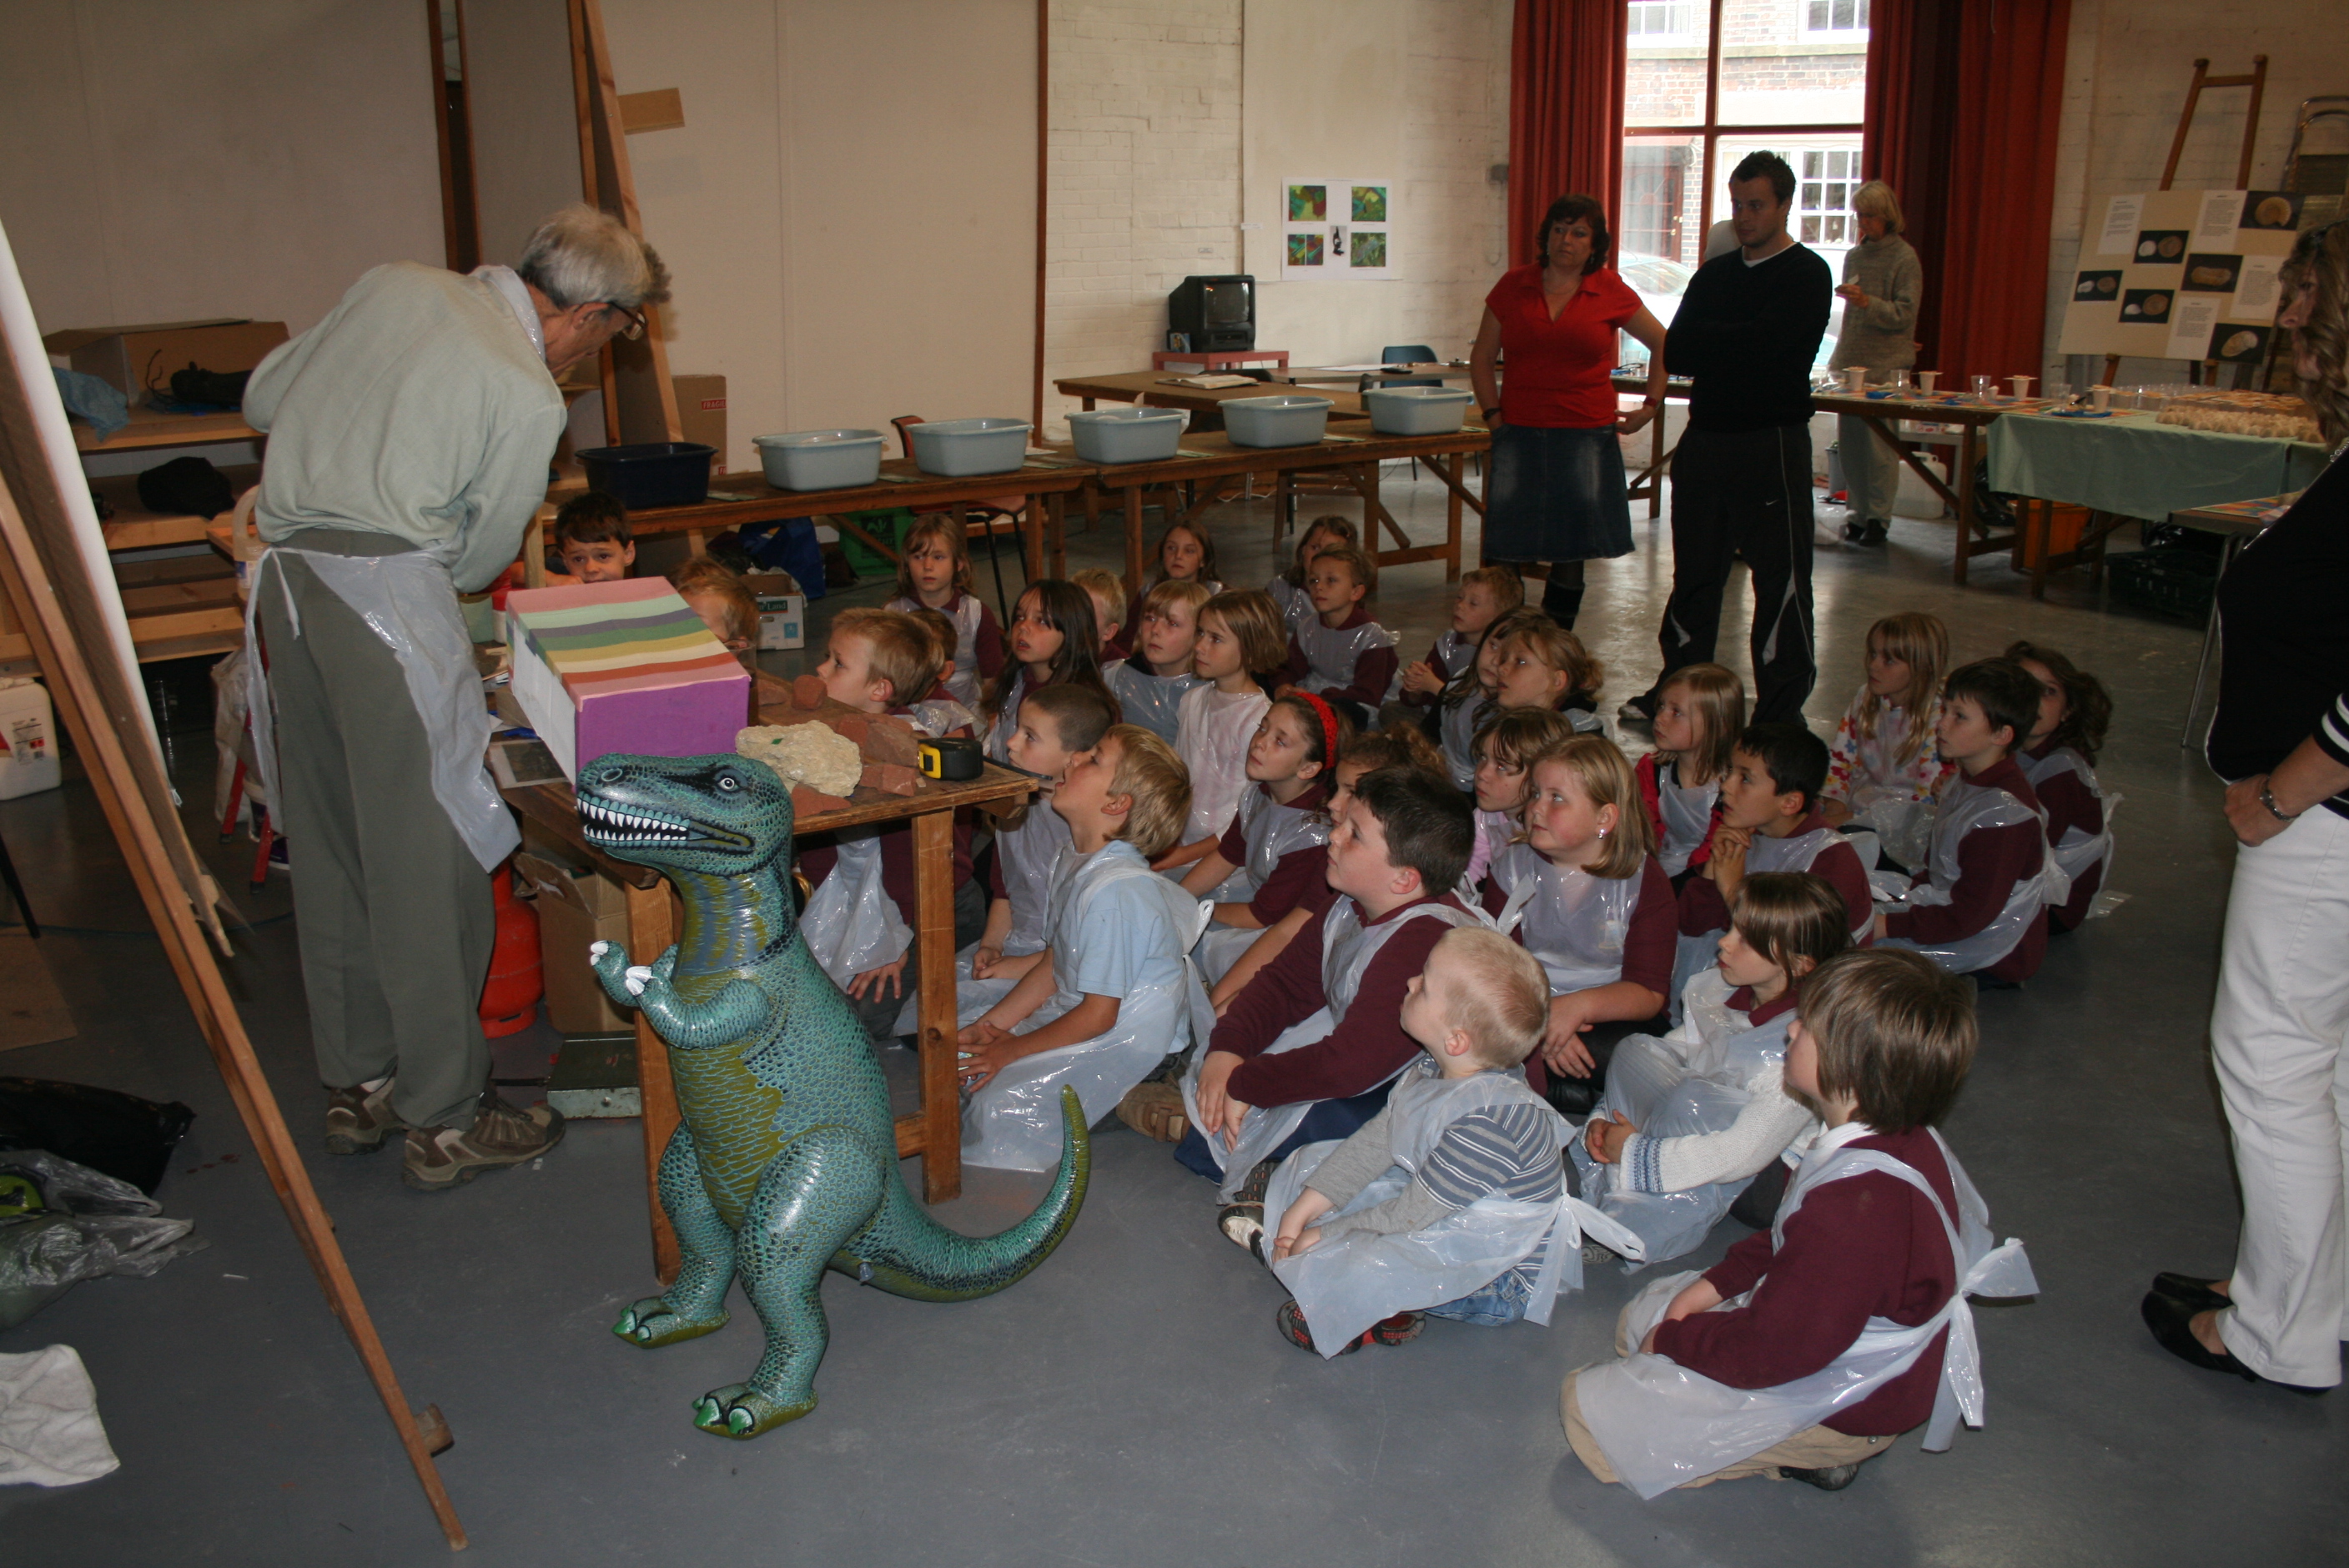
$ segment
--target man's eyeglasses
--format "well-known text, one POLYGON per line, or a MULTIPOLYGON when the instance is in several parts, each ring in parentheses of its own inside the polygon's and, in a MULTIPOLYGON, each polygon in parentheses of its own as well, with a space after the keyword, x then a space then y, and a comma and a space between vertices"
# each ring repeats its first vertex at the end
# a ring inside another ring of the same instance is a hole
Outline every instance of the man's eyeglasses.
POLYGON ((624 324, 616 329, 616 335, 627 340, 635 340, 643 336, 647 327, 646 318, 638 311, 610 302, 604 302, 604 308, 619 314, 624 319, 624 324))

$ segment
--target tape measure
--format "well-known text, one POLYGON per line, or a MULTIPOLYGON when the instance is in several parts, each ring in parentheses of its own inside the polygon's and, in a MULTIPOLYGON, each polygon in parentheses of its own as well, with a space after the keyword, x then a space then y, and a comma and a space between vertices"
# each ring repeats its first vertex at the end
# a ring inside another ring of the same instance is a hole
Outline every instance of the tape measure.
POLYGON ((983 765, 983 753, 979 741, 970 738, 949 737, 923 740, 918 747, 917 762, 920 772, 928 778, 944 781, 964 781, 979 778, 983 765))

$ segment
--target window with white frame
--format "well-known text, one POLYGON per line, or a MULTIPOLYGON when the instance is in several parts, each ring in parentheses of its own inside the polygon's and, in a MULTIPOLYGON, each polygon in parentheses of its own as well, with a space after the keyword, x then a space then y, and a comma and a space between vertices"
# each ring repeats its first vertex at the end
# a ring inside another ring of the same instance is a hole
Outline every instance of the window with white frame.
POLYGON ((1868 27, 1868 0, 1804 0, 1805 36, 1864 36, 1868 27))
POLYGON ((1688 42, 1695 32, 1697 0, 1630 0, 1627 6, 1628 46, 1636 47, 1688 42))
POLYGON ((1847 247, 1857 242, 1857 227, 1851 211, 1851 198, 1857 189, 1860 151, 1855 147, 1802 150, 1796 156, 1798 173, 1795 210, 1797 235, 1803 242, 1816 246, 1847 247))

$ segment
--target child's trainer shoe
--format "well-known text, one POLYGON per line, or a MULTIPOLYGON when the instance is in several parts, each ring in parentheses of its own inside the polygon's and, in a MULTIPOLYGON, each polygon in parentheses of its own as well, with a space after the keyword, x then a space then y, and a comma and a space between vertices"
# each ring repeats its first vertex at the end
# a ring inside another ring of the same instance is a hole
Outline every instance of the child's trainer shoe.
MULTIPOLYGON (((1351 1354, 1369 1343, 1390 1346, 1401 1345, 1417 1337, 1424 1327, 1424 1315, 1418 1312, 1402 1312, 1379 1321, 1346 1346, 1339 1354, 1351 1354)), ((1295 1299, 1290 1297, 1277 1311, 1276 1323, 1284 1337, 1296 1346, 1309 1351, 1315 1349, 1310 1331, 1295 1299)))

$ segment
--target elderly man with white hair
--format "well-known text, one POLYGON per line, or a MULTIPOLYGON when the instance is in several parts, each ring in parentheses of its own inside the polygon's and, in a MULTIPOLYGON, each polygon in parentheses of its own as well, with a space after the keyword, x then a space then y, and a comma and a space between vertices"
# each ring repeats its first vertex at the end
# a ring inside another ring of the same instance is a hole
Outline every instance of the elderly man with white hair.
POLYGON ((295 916, 315 1048, 328 1098, 326 1144, 334 1153, 364 1153, 405 1132, 404 1181, 434 1191, 543 1153, 562 1138, 561 1118, 545 1105, 518 1110, 494 1094, 478 1006, 495 934, 490 873, 518 843, 512 822, 481 767, 488 723, 456 594, 487 588, 516 557, 566 417, 555 377, 615 336, 643 332, 642 305, 667 299, 667 274, 655 253, 612 217, 581 205, 555 213, 533 234, 517 268, 484 266, 469 276, 404 262, 370 270, 319 324, 274 352, 251 376, 243 412, 269 438, 254 517, 267 551, 253 575, 247 645, 258 755, 292 852, 295 916), (266 691, 253 632, 256 626, 267 647, 266 691))

